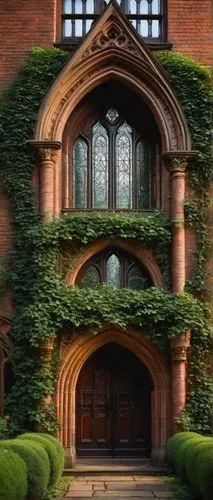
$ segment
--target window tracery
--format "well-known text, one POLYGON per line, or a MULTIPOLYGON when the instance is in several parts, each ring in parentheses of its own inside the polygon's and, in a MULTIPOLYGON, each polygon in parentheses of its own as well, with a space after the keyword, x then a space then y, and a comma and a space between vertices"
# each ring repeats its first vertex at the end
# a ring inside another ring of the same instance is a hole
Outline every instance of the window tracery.
POLYGON ((87 133, 87 137, 78 137, 74 144, 72 159, 72 181, 73 199, 72 208, 83 209, 121 209, 134 210, 152 209, 154 205, 154 196, 153 169, 155 145, 150 143, 146 140, 122 118, 116 108, 109 108, 102 120, 97 121, 87 133))
POLYGON ((106 251, 101 252, 89 259, 80 272, 77 278, 77 283, 81 288, 96 289, 101 283, 105 283, 112 288, 128 288, 139 291, 144 290, 154 285, 153 284, 152 280, 146 268, 139 262, 134 259, 131 255, 122 252, 115 248, 111 248, 106 251))

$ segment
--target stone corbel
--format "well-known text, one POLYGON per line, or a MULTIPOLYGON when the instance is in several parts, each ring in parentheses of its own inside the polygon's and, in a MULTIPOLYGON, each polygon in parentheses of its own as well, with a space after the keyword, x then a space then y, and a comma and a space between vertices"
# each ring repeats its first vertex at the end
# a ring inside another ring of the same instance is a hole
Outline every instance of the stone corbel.
POLYGON ((187 350, 190 344, 191 334, 192 333, 188 330, 185 334, 180 334, 171 341, 171 351, 172 361, 177 363, 181 362, 185 362, 187 359, 187 350))

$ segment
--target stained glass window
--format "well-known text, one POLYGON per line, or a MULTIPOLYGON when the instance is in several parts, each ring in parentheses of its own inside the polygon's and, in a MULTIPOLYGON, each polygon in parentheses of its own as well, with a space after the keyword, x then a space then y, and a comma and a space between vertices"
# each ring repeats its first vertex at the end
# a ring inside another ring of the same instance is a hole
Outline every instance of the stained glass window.
POLYGON ((95 266, 91 265, 86 271, 83 278, 81 282, 81 287, 83 288, 87 288, 96 289, 100 283, 100 278, 99 273, 95 266))
POLYGON ((106 281, 108 286, 112 288, 120 288, 121 286, 120 264, 119 258, 114 254, 112 254, 108 259, 106 265, 106 281))
POLYGON ((81 138, 76 141, 73 152, 73 208, 106 209, 123 209, 128 210, 135 209, 140 210, 153 208, 153 164, 154 160, 153 147, 146 141, 138 138, 137 132, 121 117, 119 112, 114 108, 109 108, 102 120, 97 122, 91 129, 87 137, 87 142, 81 138))
POLYGON ((88 153, 88 148, 86 143, 82 139, 78 139, 74 145, 73 156, 73 208, 87 208, 87 175, 88 153))
POLYGON ((99 122, 93 127, 92 136, 92 163, 93 175, 93 208, 108 208, 108 137, 106 129, 99 122))
POLYGON ((140 268, 136 265, 135 265, 133 266, 132 266, 128 273, 127 280, 127 287, 134 290, 143 290, 151 286, 150 279, 147 272, 145 272, 140 268))
POLYGON ((153 206, 153 177, 152 160, 153 162, 152 155, 152 148, 146 143, 142 141, 139 141, 136 151, 136 158, 137 180, 137 205, 139 209, 143 208, 148 209, 153 206))
POLYGON ((129 288, 135 290, 144 290, 154 285, 148 271, 140 262, 136 260, 130 255, 122 252, 116 248, 110 248, 91 257, 85 266, 82 274, 81 270, 80 279, 76 282, 82 287, 91 288, 95 289, 101 283, 105 283, 112 288, 129 288))
POLYGON ((132 129, 125 122, 118 130, 116 137, 116 163, 115 167, 116 173, 116 208, 132 208, 132 129))

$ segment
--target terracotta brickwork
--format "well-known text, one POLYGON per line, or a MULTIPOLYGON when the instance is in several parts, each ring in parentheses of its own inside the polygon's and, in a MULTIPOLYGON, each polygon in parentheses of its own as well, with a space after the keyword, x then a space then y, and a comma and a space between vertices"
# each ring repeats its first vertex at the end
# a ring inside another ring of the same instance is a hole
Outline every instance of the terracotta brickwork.
POLYGON ((212 66, 213 62, 213 5, 212 0, 168 0, 168 39, 173 45, 173 49, 191 57, 201 63, 212 66))
MULTIPOLYGON (((0 17, 1 21, 0 42, 1 47, 0 62, 0 87, 3 88, 14 78, 22 62, 31 48, 36 46, 45 47, 52 47, 56 41, 60 41, 61 21, 61 6, 62 0, 35 0, 32 2, 24 0, 16 0, 15 2, 6 0, 0 0, 0 17)), ((173 44, 173 50, 178 51, 190 56, 204 64, 211 65, 213 56, 212 23, 213 16, 212 11, 213 9, 211 0, 168 0, 168 41, 173 44)))
POLYGON ((55 40, 56 18, 56 0, 33 0, 35 1, 19 0, 14 1, 8 0, 0 0, 0 17, 1 21, 0 40, 1 51, 0 58, 0 86, 4 87, 14 78, 22 62, 32 47, 51 47, 55 40))
MULTIPOLYGON (((163 203, 159 208, 166 210, 172 221, 172 291, 176 293, 184 290, 185 280, 190 270, 190 257, 195 247, 195 238, 189 231, 185 233, 184 216, 184 200, 186 192, 186 179, 187 163, 197 155, 191 149, 191 140, 187 123, 182 109, 172 88, 144 42, 137 37, 116 5, 110 4, 58 78, 57 83, 50 90, 41 108, 34 137, 30 142, 37 153, 37 167, 32 180, 39 197, 38 209, 46 221, 61 214, 66 207, 65 201, 69 183, 70 163, 67 168, 67 176, 63 175, 65 171, 64 144, 66 140, 67 127, 74 111, 81 101, 85 102, 89 93, 99 85, 118 79, 120 83, 129 87, 147 104, 154 116, 161 137, 162 155, 162 180, 166 179, 162 199, 167 199, 167 205, 163 203), (104 31, 104 46, 100 41, 100 36, 104 31)), ((75 465, 75 388, 81 368, 89 356, 100 347, 110 341, 119 343, 134 353, 147 368, 153 381, 154 389, 151 403, 152 415, 152 458, 159 461, 163 458, 167 438, 171 430, 171 423, 184 407, 186 395, 186 366, 187 340, 190 336, 179 334, 171 344, 171 373, 161 353, 145 337, 144 332, 136 332, 129 329, 125 332, 110 325, 103 325, 100 334, 94 337, 86 331, 71 340, 64 334, 61 339, 61 349, 63 358, 56 397, 58 414, 62 424, 60 435, 67 450, 68 464, 75 465)), ((0 66, 3 87, 13 79, 22 61, 32 46, 51 47, 56 38, 57 12, 60 1, 52 0, 28 2, 24 0, 13 2, 0 0, 0 13, 2 24, 1 56, 4 63, 0 66)), ((191 56, 205 64, 211 64, 211 0, 196 1, 168 0, 168 38, 173 44, 173 48, 191 56)), ((155 286, 164 287, 161 271, 150 248, 141 249, 136 243, 114 240, 115 246, 134 255, 148 270, 155 286)), ((4 255, 10 248, 10 234, 9 203, 2 189, 0 205, 0 255, 4 255)), ((105 239, 92 243, 83 249, 80 257, 66 277, 67 283, 74 283, 81 268, 90 256, 108 247, 111 243, 105 239)), ((45 343, 40 346, 48 368, 54 343, 45 343)))

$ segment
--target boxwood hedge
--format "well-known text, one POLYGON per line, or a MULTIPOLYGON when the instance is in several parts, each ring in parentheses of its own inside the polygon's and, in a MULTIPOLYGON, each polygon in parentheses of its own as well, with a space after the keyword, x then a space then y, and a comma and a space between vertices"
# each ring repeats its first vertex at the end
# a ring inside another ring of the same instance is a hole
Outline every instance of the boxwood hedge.
POLYGON ((182 479, 188 483, 192 490, 195 499, 201 500, 212 500, 213 488, 213 438, 200 435, 196 433, 186 432, 178 433, 168 439, 167 453, 168 463, 178 475, 180 475, 182 479))
POLYGON ((11 450, 1 447, 0 450, 0 500, 25 500, 27 493, 27 468, 25 463, 23 459, 16 453, 11 450))
POLYGON ((7 449, 11 449, 19 455, 24 461, 26 465, 27 469, 27 493, 29 497, 38 498, 43 498, 48 486, 50 469, 49 464, 49 459, 46 453, 46 461, 44 462, 45 453, 42 446, 34 446, 34 442, 26 441, 22 441, 18 439, 14 439, 12 440, 6 440, 0 442, 0 448, 4 447, 7 449))
POLYGON ((49 487, 56 486, 59 482, 61 478, 61 472, 60 459, 55 443, 52 442, 43 436, 43 434, 31 433, 26 433, 19 436, 19 439, 24 440, 31 440, 35 442, 40 444, 46 451, 49 457, 50 465, 50 474, 49 487))

